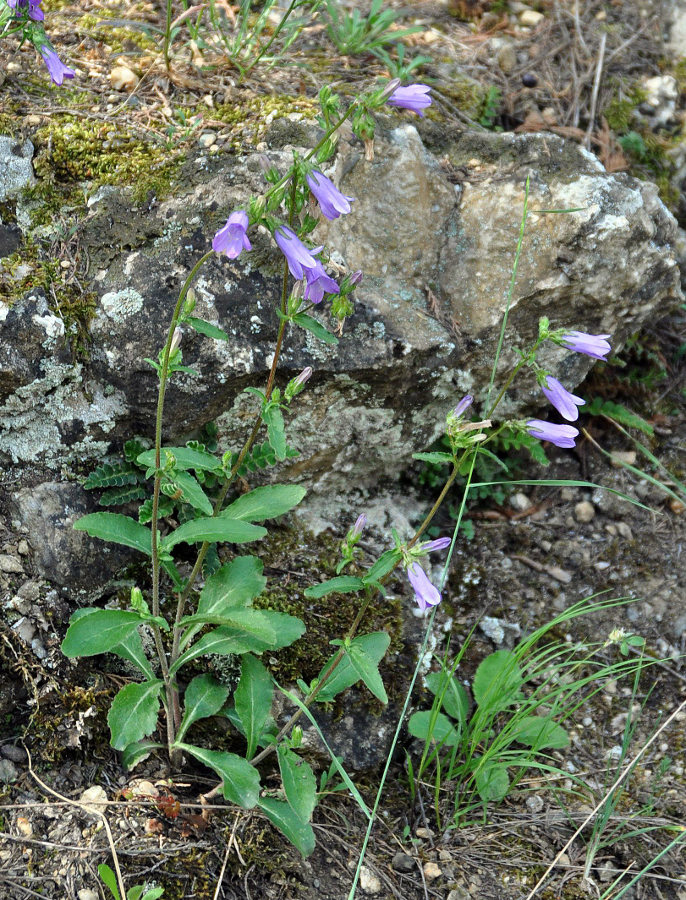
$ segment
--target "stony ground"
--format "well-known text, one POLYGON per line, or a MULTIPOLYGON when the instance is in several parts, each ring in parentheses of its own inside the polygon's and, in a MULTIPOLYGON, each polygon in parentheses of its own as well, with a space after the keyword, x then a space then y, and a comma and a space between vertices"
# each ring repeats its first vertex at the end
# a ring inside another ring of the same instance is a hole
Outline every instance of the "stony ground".
MULTIPOLYGON (((633 699, 630 682, 612 682, 574 714, 569 748, 552 754, 562 774, 557 781, 528 773, 504 803, 461 827, 444 830, 460 786, 445 781, 436 795, 430 772, 410 798, 404 754, 417 762, 419 746, 403 733, 361 879, 363 895, 384 898, 522 898, 561 850, 550 883, 537 897, 600 897, 619 872, 636 873, 673 839, 685 813, 684 753, 686 713, 681 712, 644 753, 609 824, 588 881, 582 879, 590 832, 565 845, 601 796, 630 711, 637 724, 629 754, 638 753, 685 698, 685 505, 654 481, 680 492, 686 443, 686 318, 682 309, 653 324, 621 355, 623 366, 601 367, 577 393, 628 406, 650 423, 654 434, 623 433, 602 415, 586 418, 587 432, 574 452, 556 452, 542 477, 588 481, 609 487, 644 505, 633 505, 607 489, 524 486, 503 498, 488 495, 469 512, 475 535, 460 542, 436 625, 435 648, 453 655, 469 640, 459 673, 468 680, 485 654, 518 640, 582 598, 603 591, 632 602, 567 623, 553 634, 562 643, 602 641, 617 626, 641 635, 655 665, 644 675, 633 699), (639 437, 668 469, 655 469, 631 439, 639 437), (631 473, 624 462, 652 476, 631 473), (578 777, 587 788, 574 795, 578 777)), ((305 862, 257 815, 227 807, 201 808, 197 796, 212 783, 197 769, 169 781, 161 760, 150 759, 128 777, 108 744, 105 714, 122 676, 92 664, 68 665, 58 651, 71 606, 69 592, 56 592, 32 576, 28 550, 32 535, 17 533, 9 515, 0 518, 0 581, 4 610, 0 630, 0 894, 10 900, 38 897, 93 899, 101 896, 96 865, 112 861, 113 845, 128 883, 159 881, 168 898, 345 898, 349 889, 366 821, 344 792, 325 790, 315 816, 318 850, 305 862)), ((141 174, 121 164, 146 148, 143 163, 161 179, 145 186, 159 191, 172 163, 198 144, 216 153, 259 142, 265 118, 281 111, 273 95, 288 94, 307 107, 319 86, 334 77, 345 94, 386 68, 370 53, 340 55, 327 44, 323 17, 307 28, 273 69, 259 64, 240 81, 238 71, 206 31, 195 40, 182 25, 167 73, 159 54, 162 11, 150 3, 87 2, 79 5, 45 1, 51 32, 61 53, 79 72, 62 93, 49 89, 30 48, 11 47, 0 91, 0 124, 35 140, 38 174, 46 180, 50 172, 70 212, 62 212, 66 236, 55 249, 64 298, 77 297, 81 247, 69 236, 81 179, 126 180, 141 174), (65 142, 60 128, 67 117, 80 124, 81 142, 65 142)), ((666 11, 655 4, 532 3, 451 0, 413 3, 401 24, 420 26, 406 41, 406 57, 427 56, 417 75, 435 83, 437 116, 472 127, 551 131, 589 144, 609 169, 655 178, 675 215, 685 216, 678 178, 686 75, 662 40, 666 11), (671 78, 658 98, 646 78, 671 78)), ((683 855, 668 852, 625 897, 686 898, 683 855)), ((362 742, 378 720, 358 693, 341 711, 352 721, 350 743, 362 742)), ((436 494, 417 468, 409 473, 406 491, 416 497, 418 519, 436 494)), ((420 621, 407 622, 395 663, 405 671, 422 634, 420 621)), ((371 804, 380 774, 374 766, 356 775, 362 795, 371 804)), ((79 336, 88 316, 77 305, 70 307, 79 336)), ((517 471, 523 480, 542 476, 526 459, 517 471)), ((9 475, 2 482, 3 497, 12 489, 9 475)), ((430 702, 418 691, 415 709, 430 702)), ((440 530, 452 527, 447 512, 440 530)))

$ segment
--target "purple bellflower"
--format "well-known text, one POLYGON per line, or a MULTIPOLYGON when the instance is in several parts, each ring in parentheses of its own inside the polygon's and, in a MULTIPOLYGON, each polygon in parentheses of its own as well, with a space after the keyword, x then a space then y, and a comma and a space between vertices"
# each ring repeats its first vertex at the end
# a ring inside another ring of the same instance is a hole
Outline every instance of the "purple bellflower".
POLYGON ((247 236, 247 229, 249 225, 249 219, 247 213, 243 210, 237 210, 230 214, 224 227, 217 232, 212 243, 212 249, 218 253, 224 253, 231 259, 237 258, 243 250, 251 250, 251 244, 247 236))
POLYGON ((351 210, 350 202, 356 198, 344 196, 336 187, 333 182, 316 169, 306 176, 308 186, 318 202, 322 213, 328 220, 334 220, 342 214, 348 214, 351 210))
POLYGON ((608 334, 598 335, 594 335, 576 331, 571 331, 563 334, 560 339, 561 345, 577 352, 599 360, 605 360, 611 349, 611 347, 607 340, 611 336, 608 334))
POLYGON ((367 518, 365 514, 360 514, 356 520, 352 528, 350 533, 352 537, 358 538, 361 534, 367 524, 367 518))
POLYGON ((470 395, 465 395, 456 406, 452 411, 451 415, 456 418, 460 418, 467 410, 472 405, 473 401, 473 397, 470 395))
POLYGON ((325 292, 337 294, 340 290, 338 285, 326 272, 320 261, 315 259, 315 266, 304 270, 306 285, 304 293, 304 298, 317 305, 323 298, 325 292))
POLYGON ((581 398, 574 395, 565 388, 558 380, 551 376, 546 376, 541 385, 541 389, 549 401, 563 417, 568 421, 573 421, 577 420, 579 415, 577 407, 585 405, 585 401, 581 398))
POLYGON ((286 258, 289 270, 292 276, 298 280, 303 278, 304 271, 315 268, 321 265, 293 231, 286 226, 281 225, 276 228, 274 234, 275 241, 286 258))
POLYGON ((415 600, 422 611, 437 605, 441 600, 441 595, 437 588, 433 585, 422 568, 417 562, 413 562, 408 566, 407 571, 408 578, 415 593, 415 600))
POLYGON ((41 0, 7 0, 7 3, 10 8, 15 10, 15 15, 20 16, 23 10, 28 6, 28 13, 30 18, 35 21, 44 21, 44 14, 40 6, 41 0))
POLYGON ((422 553, 427 553, 441 550, 450 546, 452 538, 448 537, 443 537, 421 544, 419 547, 422 553))
POLYGON ((529 434, 538 439, 544 441, 548 441, 561 448, 571 448, 575 446, 575 439, 579 433, 578 429, 568 425, 560 425, 537 419, 530 419, 526 424, 529 434))
POLYGON ((408 109, 423 117, 423 109, 431 105, 432 101, 429 95, 430 86, 423 84, 413 84, 403 87, 397 87, 386 102, 388 105, 400 108, 408 109))
POLYGON ((51 79, 56 85, 61 85, 65 77, 69 78, 73 78, 75 74, 73 70, 64 64, 59 58, 55 50, 47 45, 42 45, 40 51, 43 58, 51 79))

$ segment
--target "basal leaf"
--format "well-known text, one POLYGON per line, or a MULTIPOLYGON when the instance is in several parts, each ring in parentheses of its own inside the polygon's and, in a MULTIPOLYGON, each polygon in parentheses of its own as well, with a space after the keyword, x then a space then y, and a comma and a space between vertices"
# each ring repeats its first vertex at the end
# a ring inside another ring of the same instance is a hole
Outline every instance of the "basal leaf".
POLYGON ((142 739, 155 730, 160 704, 159 695, 163 685, 162 680, 157 680, 128 684, 119 691, 112 702, 108 716, 108 723, 111 733, 111 745, 118 750, 123 750, 129 745, 142 739))
POLYGON ((259 799, 260 785, 260 777, 258 771, 244 759, 232 753, 221 751, 212 751, 192 745, 178 743, 176 745, 216 772, 222 780, 222 791, 225 798, 231 802, 248 809, 252 808, 257 805, 259 799))
POLYGON ((486 803, 489 802, 499 802, 503 800, 508 793, 510 782, 506 766, 497 763, 485 765, 477 771, 475 778, 477 790, 482 801, 486 803))
POLYGON ((150 740, 142 740, 128 745, 122 753, 121 761, 123 766, 127 771, 133 768, 140 762, 147 758, 154 749, 166 749, 164 744, 150 740))
POLYGON ((177 740, 182 740, 187 730, 195 721, 217 714, 228 698, 229 689, 218 682, 210 674, 203 674, 195 677, 187 686, 184 696, 184 712, 177 736, 177 740))
POLYGON ((442 713, 434 714, 430 709, 412 714, 408 724, 408 731, 415 737, 425 742, 430 741, 439 745, 456 746, 459 742, 459 733, 450 719, 442 713))
POLYGON ((514 741, 537 750, 546 749, 562 749, 568 746, 570 742, 569 736, 565 729, 556 723, 553 719, 540 716, 527 716, 515 721, 508 735, 514 741))
POLYGON ((259 801, 259 807, 275 827, 280 830, 304 857, 308 856, 315 850, 315 837, 314 832, 310 824, 299 817, 288 803, 264 796, 259 801))
POLYGON ((504 709, 516 702, 521 696, 520 689, 524 679, 517 663, 515 654, 508 650, 501 650, 493 652, 481 662, 476 671, 472 685, 472 689, 475 700, 479 707, 494 712, 504 709))
POLYGON ((252 758, 260 737, 271 710, 273 689, 271 676, 265 667, 257 658, 250 654, 245 654, 242 659, 241 670, 241 677, 234 693, 235 709, 238 714, 247 742, 246 758, 252 758))
POLYGON ((99 538, 103 540, 121 544, 137 550, 149 556, 151 555, 151 530, 133 519, 118 513, 104 512, 97 512, 81 517, 73 526, 75 530, 87 532, 90 536, 99 538))
POLYGON ((260 522, 266 519, 281 516, 299 504, 305 495, 307 490, 298 485, 283 485, 277 484, 259 487, 239 497, 223 510, 220 516, 252 522, 260 522))
POLYGON ((118 610, 84 609, 73 615, 61 648, 66 657, 91 656, 107 652, 128 639, 142 621, 138 614, 132 611, 118 610))
POLYGON ((169 534, 162 542, 163 549, 169 551, 180 542, 193 543, 208 541, 212 543, 217 542, 240 543, 249 542, 263 538, 267 533, 265 528, 244 521, 218 517, 219 518, 200 518, 185 523, 169 534))
POLYGON ((364 581, 360 578, 352 576, 338 576, 320 584, 309 587, 305 590, 305 596, 311 599, 319 599, 332 593, 346 593, 359 591, 365 586, 364 581))
POLYGON ((284 789, 288 803, 299 818, 306 822, 310 821, 312 814, 317 802, 317 785, 315 776, 310 765, 294 752, 281 744, 278 748, 278 757, 281 776, 284 789))
POLYGON ((113 870, 105 863, 98 865, 98 874, 100 878, 105 885, 109 889, 113 896, 114 900, 121 900, 121 896, 119 890, 116 876, 113 870))
POLYGON ((454 676, 449 676, 441 672, 431 672, 426 677, 426 685, 435 696, 442 696, 442 707, 446 713, 459 723, 463 728, 466 724, 469 711, 469 699, 465 689, 454 676))

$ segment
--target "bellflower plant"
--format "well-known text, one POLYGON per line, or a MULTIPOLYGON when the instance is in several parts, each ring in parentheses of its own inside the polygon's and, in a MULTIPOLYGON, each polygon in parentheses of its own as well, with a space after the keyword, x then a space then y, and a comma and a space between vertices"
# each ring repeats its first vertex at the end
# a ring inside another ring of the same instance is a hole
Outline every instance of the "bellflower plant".
POLYGON ((560 425, 537 419, 531 419, 526 422, 526 430, 534 437, 543 441, 548 441, 561 448, 571 448, 575 446, 575 439, 579 433, 578 429, 567 425, 560 425))
POLYGON ((44 14, 40 6, 42 0, 7 0, 7 4, 11 9, 15 10, 15 16, 20 17, 24 12, 28 11, 28 16, 35 21, 44 21, 44 14))
POLYGON ((610 336, 609 334, 595 335, 577 331, 563 332, 559 337, 552 338, 560 345, 577 352, 599 360, 605 360, 611 349, 610 345, 607 340, 610 336))
POLYGON ((315 266, 304 270, 306 282, 304 298, 315 304, 320 303, 323 298, 325 292, 335 294, 339 293, 339 285, 326 272, 320 261, 315 259, 315 266))
POLYGON ((414 112, 423 117, 423 110, 432 104, 432 100, 429 94, 431 87, 424 84, 413 84, 405 87, 397 87, 385 103, 391 106, 407 109, 414 112))
POLYGON ((541 389, 549 401, 567 421, 577 421, 579 413, 577 407, 585 405, 585 400, 571 393, 554 377, 548 375, 542 377, 541 384, 541 389))
POLYGON ((317 269, 321 264, 300 240, 291 228, 281 225, 274 230, 274 239, 285 257, 291 274, 297 280, 302 279, 306 270, 311 269, 317 269))
POLYGON ((243 250, 251 251, 251 244, 247 236, 247 231, 249 224, 248 214, 243 210, 237 210, 230 214, 224 227, 217 232, 212 243, 213 250, 218 253, 223 253, 231 259, 237 258, 243 250))
POLYGON ((350 203, 356 199, 343 195, 332 182, 318 170, 314 170, 305 177, 309 188, 319 204, 322 214, 329 220, 337 219, 342 214, 348 214, 351 210, 350 203))

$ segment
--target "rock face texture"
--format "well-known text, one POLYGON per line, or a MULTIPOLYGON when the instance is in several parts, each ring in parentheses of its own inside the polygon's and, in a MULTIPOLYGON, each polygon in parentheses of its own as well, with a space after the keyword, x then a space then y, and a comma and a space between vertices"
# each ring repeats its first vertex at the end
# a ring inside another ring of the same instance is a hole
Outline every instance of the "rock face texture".
MULTIPOLYGON (((528 215, 501 365, 504 374, 536 334, 539 317, 546 314, 557 327, 610 334, 615 348, 646 319, 660 315, 682 299, 673 244, 678 229, 652 186, 623 175, 607 175, 597 160, 577 146, 550 135, 430 134, 431 152, 412 125, 402 125, 377 137, 374 160, 366 160, 360 145, 343 142, 330 174, 355 201, 352 214, 318 228, 337 265, 366 273, 356 295, 356 310, 337 346, 324 345, 302 330, 289 333, 282 358, 283 375, 290 377, 309 364, 316 372, 295 406, 288 435, 302 453, 287 472, 326 497, 395 478, 415 450, 423 449, 442 432, 446 413, 466 391, 483 397, 501 328, 529 180, 528 215)), ((181 196, 136 207, 125 190, 102 189, 92 194, 79 239, 90 263, 83 285, 98 296, 87 359, 75 364, 65 345, 63 323, 39 289, 0 307, 0 462, 5 466, 43 465, 52 470, 101 457, 134 434, 151 436, 156 398, 156 376, 144 357, 157 357, 177 295, 185 278, 229 213, 264 188, 258 155, 242 159, 201 156, 189 164, 188 191, 181 196)), ((276 338, 281 258, 269 235, 257 234, 250 252, 233 261, 215 256, 195 280, 196 314, 228 331, 229 342, 212 341, 188 330, 182 341, 184 361, 203 377, 177 376, 166 396, 167 439, 181 440, 211 420, 218 420, 220 447, 238 448, 256 404, 244 387, 263 386, 276 338)), ((543 362, 570 390, 584 378, 590 359, 552 347, 543 362)), ((502 412, 521 416, 544 404, 536 385, 529 382, 512 394, 502 412)), ((292 149, 282 146, 269 154, 276 166, 288 164, 292 149)), ((28 147, 17 145, 17 158, 24 162, 28 147)), ((18 199, 16 222, 27 224, 18 199)), ((316 314, 332 328, 324 308, 316 314)))

